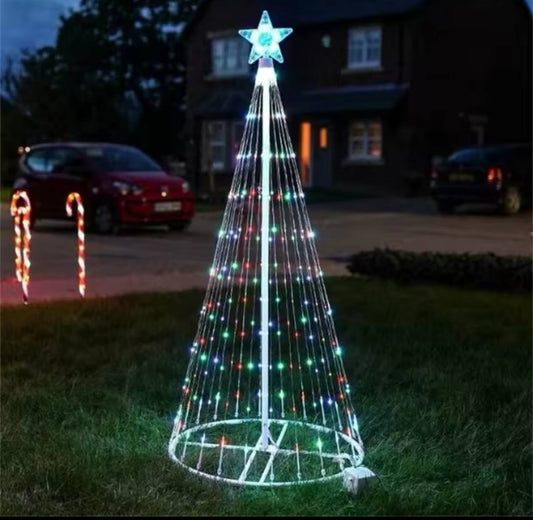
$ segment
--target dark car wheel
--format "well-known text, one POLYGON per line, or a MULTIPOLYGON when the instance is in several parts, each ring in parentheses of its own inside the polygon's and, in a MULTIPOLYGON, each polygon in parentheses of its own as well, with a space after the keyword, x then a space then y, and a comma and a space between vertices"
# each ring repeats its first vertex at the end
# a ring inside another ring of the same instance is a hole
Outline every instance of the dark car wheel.
POLYGON ((506 215, 513 215, 519 212, 522 206, 522 197, 519 189, 513 186, 509 186, 506 190, 504 194, 503 200, 501 204, 501 212, 506 215))
POLYGON ((94 231, 101 234, 116 234, 119 229, 118 223, 116 217, 115 212, 110 204, 105 202, 99 202, 95 208, 92 222, 94 231))
POLYGON ((171 230, 175 230, 182 231, 186 229, 190 226, 191 221, 179 221, 175 222, 169 223, 169 226, 171 230))
POLYGON ((446 201, 437 201, 436 203, 438 211, 442 214, 449 214, 453 213, 454 209, 455 209, 456 205, 454 202, 446 201))

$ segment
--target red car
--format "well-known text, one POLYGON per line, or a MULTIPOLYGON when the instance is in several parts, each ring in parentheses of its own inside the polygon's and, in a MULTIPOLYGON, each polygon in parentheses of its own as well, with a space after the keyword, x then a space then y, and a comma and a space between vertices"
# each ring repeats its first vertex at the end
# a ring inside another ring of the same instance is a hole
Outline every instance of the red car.
POLYGON ((117 232, 121 225, 131 225, 166 224, 175 229, 184 229, 189 225, 194 214, 193 197, 188 183, 182 178, 169 175, 155 162, 135 147, 122 145, 95 143, 48 143, 33 146, 25 151, 19 162, 19 169, 13 188, 27 190, 32 207, 32 226, 36 219, 66 219, 65 204, 69 192, 79 192, 84 203, 87 225, 101 233, 117 232))

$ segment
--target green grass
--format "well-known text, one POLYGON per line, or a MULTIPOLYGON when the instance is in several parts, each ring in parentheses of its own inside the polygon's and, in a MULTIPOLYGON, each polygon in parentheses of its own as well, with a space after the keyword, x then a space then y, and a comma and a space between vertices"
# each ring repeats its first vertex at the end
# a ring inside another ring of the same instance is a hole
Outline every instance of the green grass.
POLYGON ((3 203, 10 203, 12 187, 0 186, 0 202, 3 203))
POLYGON ((350 515, 529 515, 532 511, 531 301, 528 296, 423 286, 402 287, 391 282, 351 279, 328 280, 329 295, 336 309, 336 324, 346 350, 345 359, 367 452, 366 464, 381 477, 366 493, 356 497, 344 493, 340 482, 283 490, 243 490, 206 483, 185 474, 167 459, 166 450, 186 363, 185 351, 194 334, 197 314, 203 295, 199 290, 177 294, 137 295, 110 299, 2 308, 2 400, 1 515, 350 515))

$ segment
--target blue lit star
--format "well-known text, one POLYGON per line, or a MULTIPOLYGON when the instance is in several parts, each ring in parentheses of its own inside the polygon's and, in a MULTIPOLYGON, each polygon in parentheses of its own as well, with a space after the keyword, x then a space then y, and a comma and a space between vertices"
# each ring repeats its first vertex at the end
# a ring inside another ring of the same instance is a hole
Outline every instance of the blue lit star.
POLYGON ((240 35, 252 43, 252 47, 249 59, 250 64, 261 58, 271 58, 276 60, 281 63, 283 62, 283 57, 280 50, 279 43, 288 36, 292 32, 292 28, 273 28, 270 18, 267 11, 263 11, 259 24, 257 29, 238 30, 240 35))

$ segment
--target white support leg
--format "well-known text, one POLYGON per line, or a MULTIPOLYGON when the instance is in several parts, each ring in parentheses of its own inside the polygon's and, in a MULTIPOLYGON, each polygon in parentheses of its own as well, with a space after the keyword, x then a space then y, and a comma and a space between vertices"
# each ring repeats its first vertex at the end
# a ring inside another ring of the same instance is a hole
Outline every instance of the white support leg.
POLYGON ((261 192, 262 196, 261 213, 261 362, 262 366, 261 379, 261 449, 267 449, 269 442, 269 405, 268 401, 269 393, 269 287, 268 279, 269 273, 269 235, 270 217, 269 213, 270 201, 270 165, 271 157, 270 134, 270 88, 275 80, 274 70, 272 60, 264 58, 259 63, 257 78, 256 82, 262 85, 262 179, 261 192))

